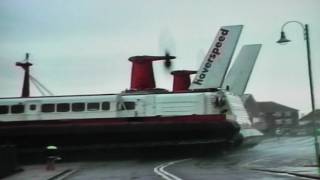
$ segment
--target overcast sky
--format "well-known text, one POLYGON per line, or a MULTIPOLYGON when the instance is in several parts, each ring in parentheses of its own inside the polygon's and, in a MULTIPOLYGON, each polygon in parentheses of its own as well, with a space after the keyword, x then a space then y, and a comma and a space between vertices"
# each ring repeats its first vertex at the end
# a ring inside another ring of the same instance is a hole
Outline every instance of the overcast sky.
MULTIPOLYGON (((220 26, 242 24, 244 27, 235 54, 236 55, 243 44, 258 43, 263 44, 261 51, 247 88, 247 93, 252 93, 257 101, 275 101, 305 112, 311 111, 305 43, 302 28, 296 24, 290 24, 284 28, 292 42, 283 46, 275 43, 279 38, 281 24, 289 20, 297 20, 310 25, 311 53, 314 75, 314 81, 317 109, 320 105, 320 53, 319 49, 320 35, 320 25, 319 0, 243 0, 239 1, 229 0, 137 0, 133 1, 113 0, 0 0, 0 97, 20 96, 23 76, 22 70, 14 66, 15 61, 23 60, 26 52, 31 54, 30 58, 33 64, 31 74, 44 84, 57 95, 70 94, 116 93, 130 87, 130 69, 131 65, 127 59, 131 56, 138 55, 162 55, 166 45, 177 58, 174 65, 174 69, 198 69, 220 26)), ((157 62, 155 67, 157 86, 163 88, 172 89, 172 78, 162 68, 162 64, 157 62)), ((32 95, 39 95, 33 86, 32 95)))

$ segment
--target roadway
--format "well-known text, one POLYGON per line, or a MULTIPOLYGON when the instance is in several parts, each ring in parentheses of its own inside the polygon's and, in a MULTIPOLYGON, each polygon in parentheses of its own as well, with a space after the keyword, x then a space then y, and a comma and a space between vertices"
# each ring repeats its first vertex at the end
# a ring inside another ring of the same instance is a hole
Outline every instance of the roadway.
MULTIPOLYGON (((244 148, 233 150, 216 150, 212 149, 204 151, 200 150, 201 154, 197 153, 187 153, 179 151, 171 153, 158 148, 151 150, 152 152, 143 151, 139 152, 135 152, 133 156, 108 158, 97 155, 102 158, 100 159, 82 161, 79 158, 77 162, 67 163, 60 162, 56 164, 56 173, 61 172, 69 172, 68 176, 63 176, 63 179, 74 180, 102 179, 121 180, 213 180, 227 179, 238 180, 252 180, 256 179, 269 180, 310 179, 305 177, 299 177, 294 175, 295 173, 308 175, 319 174, 314 167, 307 167, 314 164, 314 150, 312 137, 282 137, 278 138, 271 138, 263 140, 259 145, 251 148, 244 148), (285 172, 294 172, 289 174, 285 172)), ((43 165, 34 165, 31 167, 26 166, 24 171, 5 179, 7 180, 13 180, 30 177, 36 173, 39 179, 50 179, 50 177, 43 178, 39 177, 44 173, 45 169, 43 165), (28 168, 33 170, 28 172, 28 168), (38 166, 38 174, 36 172, 38 166)), ((57 179, 61 179, 61 175, 56 178, 51 178, 51 180, 57 179)), ((99 153, 91 153, 96 155, 99 153)))
POLYGON ((281 170, 293 172, 312 173, 304 166, 314 164, 314 156, 313 141, 312 137, 296 137, 294 138, 282 137, 280 138, 273 138, 264 140, 258 145, 252 148, 245 148, 236 150, 207 152, 204 156, 199 157, 187 156, 174 158, 174 157, 167 158, 165 157, 157 158, 141 157, 136 159, 126 160, 117 160, 98 162, 84 163, 79 170, 67 179, 73 180, 96 179, 143 179, 148 180, 153 179, 157 180, 162 179, 172 180, 185 179, 194 179, 198 180, 217 179, 215 180, 224 179, 274 179, 278 180, 297 179, 302 178, 283 173, 274 173, 259 171, 255 169, 264 170, 281 170))

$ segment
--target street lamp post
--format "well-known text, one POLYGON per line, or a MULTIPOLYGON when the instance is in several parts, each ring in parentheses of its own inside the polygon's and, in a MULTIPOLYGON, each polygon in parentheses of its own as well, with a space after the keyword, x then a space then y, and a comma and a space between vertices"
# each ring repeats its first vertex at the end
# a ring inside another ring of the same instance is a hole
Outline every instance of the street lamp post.
MULTIPOLYGON (((286 36, 284 30, 285 26, 291 23, 293 23, 297 24, 301 26, 303 31, 304 39, 306 42, 307 57, 308 65, 308 71, 310 87, 310 94, 311 100, 312 114, 315 110, 315 105, 314 92, 313 85, 312 70, 310 52, 309 32, 309 29, 308 24, 304 24, 298 21, 288 21, 282 25, 281 30, 281 36, 277 43, 281 44, 290 42, 290 40, 286 38, 286 36)), ((316 132, 316 123, 314 118, 313 121, 313 127, 314 143, 316 155, 317 164, 319 167, 320 163, 319 152, 319 147, 318 138, 316 132)))

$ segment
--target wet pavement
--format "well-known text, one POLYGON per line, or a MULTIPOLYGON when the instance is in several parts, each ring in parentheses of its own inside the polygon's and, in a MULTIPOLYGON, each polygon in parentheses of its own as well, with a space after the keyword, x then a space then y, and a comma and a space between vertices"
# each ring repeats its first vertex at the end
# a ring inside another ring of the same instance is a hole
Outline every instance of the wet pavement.
POLYGON ((158 180, 162 179, 171 180, 186 180, 229 179, 249 180, 251 179, 276 180, 303 179, 318 178, 319 173, 317 168, 310 166, 315 164, 315 155, 312 137, 282 137, 280 138, 272 138, 266 139, 256 146, 251 148, 245 148, 234 150, 227 150, 223 151, 219 150, 206 151, 201 157, 197 156, 185 154, 180 156, 172 157, 167 157, 163 155, 161 157, 153 156, 152 157, 141 154, 136 157, 117 159, 106 159, 99 161, 87 161, 76 163, 56 163, 56 170, 52 171, 48 174, 43 164, 29 166, 25 166, 23 171, 5 179, 8 180, 15 180, 19 177, 25 179, 31 179, 31 176, 37 174, 38 179, 42 175, 42 179, 60 179, 81 180, 94 179, 129 180, 133 179, 146 180, 158 180), (71 173, 66 176, 54 178, 56 175, 67 170, 71 173))
POLYGON ((249 149, 243 149, 215 156, 213 155, 203 158, 198 158, 171 167, 168 171, 173 172, 180 177, 184 177, 184 179, 240 179, 284 179, 302 179, 301 178, 289 173, 295 172, 296 173, 310 175, 318 175, 317 168, 311 167, 304 167, 310 165, 315 164, 314 157, 313 139, 309 137, 287 138, 283 137, 281 138, 274 138, 266 140, 254 147, 249 149))

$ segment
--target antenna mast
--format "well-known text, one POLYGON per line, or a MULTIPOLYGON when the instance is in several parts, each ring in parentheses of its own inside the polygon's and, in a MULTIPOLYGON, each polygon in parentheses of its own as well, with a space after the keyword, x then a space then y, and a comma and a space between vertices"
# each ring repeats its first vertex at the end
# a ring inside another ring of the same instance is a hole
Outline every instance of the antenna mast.
POLYGON ((24 79, 23 84, 22 93, 21 97, 29 97, 30 95, 30 66, 34 65, 31 63, 29 63, 29 53, 26 53, 24 62, 16 62, 16 66, 20 66, 25 72, 24 75, 24 79))

